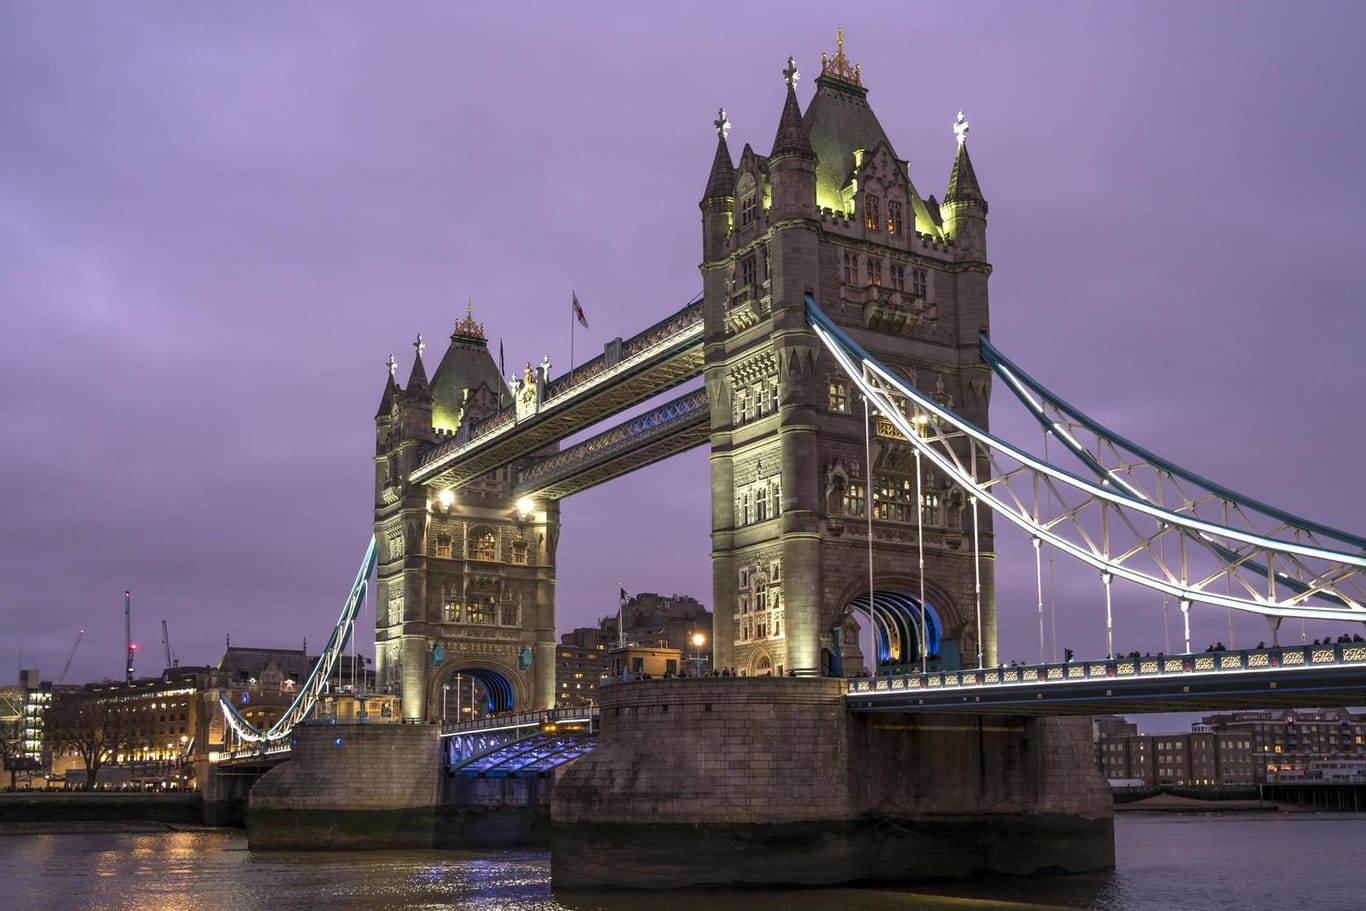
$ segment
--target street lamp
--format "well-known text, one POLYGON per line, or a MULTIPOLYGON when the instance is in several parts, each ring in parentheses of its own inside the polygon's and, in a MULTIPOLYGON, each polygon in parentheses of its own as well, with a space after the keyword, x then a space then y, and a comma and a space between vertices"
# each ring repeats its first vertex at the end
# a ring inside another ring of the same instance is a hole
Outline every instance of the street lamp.
POLYGON ((703 633, 699 632, 694 632, 691 637, 691 642, 694 648, 694 655, 691 660, 695 666, 695 676, 700 678, 702 675, 701 671, 703 662, 705 660, 701 654, 701 650, 707 640, 703 633))

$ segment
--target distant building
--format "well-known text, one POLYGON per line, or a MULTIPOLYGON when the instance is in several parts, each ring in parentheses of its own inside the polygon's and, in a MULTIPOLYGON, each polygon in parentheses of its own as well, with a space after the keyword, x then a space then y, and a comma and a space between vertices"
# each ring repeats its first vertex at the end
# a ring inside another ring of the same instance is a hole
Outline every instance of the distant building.
MULTIPOLYGON (((55 696, 40 738, 51 756, 45 766, 50 778, 82 785, 119 786, 193 787, 194 767, 232 743, 219 703, 220 695, 227 698, 251 725, 262 730, 277 721, 294 701, 318 660, 301 649, 261 649, 228 646, 217 665, 168 667, 160 676, 131 681, 107 681, 65 688, 55 696), (107 754, 106 765, 97 782, 88 782, 82 747, 87 751, 97 742, 107 754)), ((335 695, 370 691, 373 687, 373 669, 359 658, 353 667, 350 656, 343 658, 329 686, 335 695)), ((335 699, 325 702, 319 711, 350 715, 356 708, 335 699)), ((47 690, 26 691, 51 695, 50 684, 47 690)))
POLYGON ((1305 710, 1250 711, 1206 716, 1187 733, 1139 735, 1135 726, 1111 716, 1096 721, 1097 758, 1102 772, 1112 781, 1140 781, 1146 786, 1239 786, 1273 781, 1277 773, 1322 768, 1329 764, 1366 761, 1366 714, 1355 714, 1345 709, 1313 709, 1305 710))
MULTIPOLYGON (((649 592, 642 592, 630 598, 620 613, 624 620, 624 637, 619 632, 619 615, 615 613, 601 619, 597 627, 582 627, 563 634, 556 655, 556 682, 557 704, 564 706, 596 702, 599 682, 612 674, 610 651, 622 643, 640 648, 672 650, 677 653, 674 672, 707 673, 712 670, 712 613, 692 596, 680 595, 665 596, 649 592), (704 639, 700 646, 694 645, 693 636, 700 633, 704 639)), ((663 675, 668 658, 660 658, 659 674, 663 675)), ((650 666, 656 666, 652 656, 650 666)))

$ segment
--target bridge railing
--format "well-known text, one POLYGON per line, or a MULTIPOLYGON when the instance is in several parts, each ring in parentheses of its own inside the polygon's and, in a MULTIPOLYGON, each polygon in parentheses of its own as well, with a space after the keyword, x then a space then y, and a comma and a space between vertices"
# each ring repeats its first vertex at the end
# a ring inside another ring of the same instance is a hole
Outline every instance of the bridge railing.
POLYGON ((1073 681, 1211 675, 1274 670, 1293 671, 1366 663, 1366 640, 1239 650, 1220 650, 1187 654, 1131 656, 1038 665, 1022 665, 938 671, 926 673, 889 674, 876 677, 851 679, 848 684, 848 695, 1021 685, 1064 684, 1073 681))
POLYGON ((442 722, 442 737, 465 734, 528 729, 540 729, 548 724, 561 725, 580 723, 596 727, 599 719, 599 708, 595 706, 577 707, 527 711, 501 714, 478 720, 442 722))

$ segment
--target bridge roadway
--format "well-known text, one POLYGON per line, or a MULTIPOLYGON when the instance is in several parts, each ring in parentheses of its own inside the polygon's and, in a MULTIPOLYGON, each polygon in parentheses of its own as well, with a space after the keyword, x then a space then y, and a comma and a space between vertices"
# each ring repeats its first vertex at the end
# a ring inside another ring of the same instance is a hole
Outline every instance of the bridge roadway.
POLYGON ((1125 657, 1067 663, 885 675, 850 680, 845 702, 852 712, 902 712, 941 711, 1040 716, 1156 713, 1160 712, 1350 706, 1366 705, 1366 642, 1344 642, 1330 644, 1232 650, 1161 656, 1125 657))

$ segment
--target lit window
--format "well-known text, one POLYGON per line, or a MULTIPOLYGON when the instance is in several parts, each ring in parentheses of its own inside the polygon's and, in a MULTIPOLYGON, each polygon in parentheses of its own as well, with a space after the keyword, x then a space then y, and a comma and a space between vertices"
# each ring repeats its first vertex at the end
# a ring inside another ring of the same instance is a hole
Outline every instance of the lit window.
POLYGON ((496 538, 492 529, 485 527, 475 529, 471 534, 468 548, 470 560, 491 561, 496 560, 496 538))
POLYGON ((866 261, 867 273, 867 284, 881 286, 883 283, 883 264, 882 260, 875 257, 869 256, 866 261))
POLYGON ((848 387, 844 381, 832 379, 829 384, 829 410, 836 413, 847 414, 849 409, 848 387))
POLYGON ((865 227, 870 230, 881 230, 880 197, 869 194, 865 196, 865 227))
POLYGON ((513 543, 512 550, 513 564, 526 565, 528 562, 528 544, 523 541, 517 541, 513 543))
POLYGON ((449 535, 442 534, 436 536, 435 552, 435 556, 439 558, 451 558, 451 539, 449 535))
POLYGON ((902 207, 900 201, 889 200, 888 205, 888 219, 887 226, 889 234, 895 235, 899 235, 903 233, 903 226, 902 207))
POLYGON ((848 485, 843 498, 842 507, 845 515, 864 515, 865 490, 864 485, 861 481, 851 481, 848 485))

